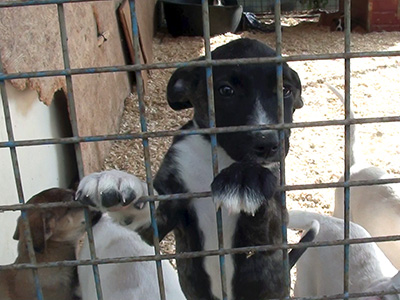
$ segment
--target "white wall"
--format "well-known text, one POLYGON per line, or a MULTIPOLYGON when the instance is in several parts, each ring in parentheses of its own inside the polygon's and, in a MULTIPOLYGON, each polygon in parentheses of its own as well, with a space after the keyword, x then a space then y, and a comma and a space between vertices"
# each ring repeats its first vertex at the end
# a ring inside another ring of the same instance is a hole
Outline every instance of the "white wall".
MULTIPOLYGON (((72 180, 76 170, 76 163, 74 158, 72 145, 45 145, 41 146, 18 147, 17 152, 25 201, 42 190, 53 187, 68 187, 72 180)), ((65 137, 68 126, 66 107, 63 103, 65 99, 58 99, 49 107, 39 101, 37 93, 33 91, 18 91, 8 84, 7 91, 15 140, 20 140, 65 137)), ((16 226, 16 218, 21 214, 17 212, 0 212, 0 264, 12 263, 17 255, 16 244, 12 237, 16 226)), ((19 204, 11 159, 10 150, 6 148, 0 148, 0 170, 1 174, 0 187, 1 192, 0 205, 19 204)), ((8 141, 6 129, 3 105, 1 100, 0 105, 0 141, 8 141)))

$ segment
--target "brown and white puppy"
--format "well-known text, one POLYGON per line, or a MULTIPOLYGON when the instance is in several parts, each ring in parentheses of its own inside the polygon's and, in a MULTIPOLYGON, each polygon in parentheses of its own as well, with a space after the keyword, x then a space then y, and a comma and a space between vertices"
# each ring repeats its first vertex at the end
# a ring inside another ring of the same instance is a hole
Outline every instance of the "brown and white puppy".
MULTIPOLYGON (((57 207, 49 209, 31 209, 27 211, 27 215, 33 242, 36 259, 38 263, 72 260, 76 260, 76 246, 79 239, 85 231, 85 225, 84 212, 82 208, 57 207)), ((43 295, 45 299, 69 300, 73 299, 73 294, 77 284, 77 275, 75 267, 57 267, 55 268, 39 268, 38 273, 43 295)), ((18 300, 37 299, 32 269, 11 269, 9 270, 0 271, 0 299, 5 300, 18 300)), ((52 188, 44 191, 32 197, 27 203, 32 204, 62 202, 68 202, 73 200, 75 191, 56 188, 52 188)), ((13 238, 19 240, 18 247, 18 256, 14 263, 30 263, 27 247, 27 242, 24 232, 24 226, 21 217, 18 220, 17 227, 13 238)))

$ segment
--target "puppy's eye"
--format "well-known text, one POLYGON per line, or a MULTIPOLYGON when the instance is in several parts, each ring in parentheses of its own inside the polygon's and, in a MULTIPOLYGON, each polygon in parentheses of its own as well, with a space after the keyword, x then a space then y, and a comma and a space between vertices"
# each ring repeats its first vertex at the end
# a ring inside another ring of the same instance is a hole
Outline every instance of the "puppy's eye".
POLYGON ((229 97, 234 95, 234 91, 233 88, 227 85, 222 85, 224 86, 219 87, 218 91, 220 95, 225 97, 229 97))
POLYGON ((283 97, 286 98, 291 96, 292 95, 292 91, 290 87, 284 86, 283 89, 283 97))

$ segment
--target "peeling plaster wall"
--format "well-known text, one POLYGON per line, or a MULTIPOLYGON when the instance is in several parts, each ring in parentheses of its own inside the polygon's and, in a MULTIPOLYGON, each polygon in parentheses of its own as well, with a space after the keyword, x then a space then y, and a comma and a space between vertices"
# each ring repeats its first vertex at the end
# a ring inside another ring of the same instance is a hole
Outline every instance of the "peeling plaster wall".
MULTIPOLYGON (((43 5, 0 9, 0 52, 6 73, 26 72, 63 69, 64 65, 62 55, 57 5, 43 5)), ((69 58, 71 68, 81 68, 120 65, 125 65, 125 59, 122 48, 119 28, 116 15, 117 2, 109 1, 99 1, 87 3, 69 3, 64 6, 68 40, 69 58), (101 40, 101 33, 108 37, 106 41, 101 40)), ((117 133, 125 99, 131 90, 127 74, 123 72, 83 75, 73 75, 72 79, 78 124, 78 131, 80 136, 117 133)), ((20 90, 28 89, 37 91, 40 100, 47 105, 51 103, 55 91, 62 89, 66 93, 65 77, 59 77, 36 78, 13 80, 11 85, 20 90)), ((82 154, 85 174, 100 170, 103 161, 111 146, 110 142, 82 144, 82 154)))
MULTIPOLYGON (((73 146, 69 145, 41 145, 43 146, 17 147, 17 154, 21 175, 22 184, 25 201, 42 190, 54 187, 68 187, 76 174, 76 164, 73 152, 73 146)), ((65 137, 68 124, 65 124, 67 111, 60 111, 60 105, 55 101, 48 107, 38 100, 37 92, 32 91, 19 91, 7 84, 7 91, 15 140, 22 140, 42 138, 56 138, 65 137)), ((17 255, 16 248, 16 242, 12 238, 16 224, 16 218, 21 214, 18 212, 5 212, 0 214, 0 260, 0 264, 12 263, 17 255)), ((1 205, 18 204, 18 197, 11 160, 10 150, 6 148, 0 148, 0 167, 1 173, 0 188, 2 192, 1 205)), ((0 100, 0 141, 8 141, 6 130, 2 103, 0 100)))

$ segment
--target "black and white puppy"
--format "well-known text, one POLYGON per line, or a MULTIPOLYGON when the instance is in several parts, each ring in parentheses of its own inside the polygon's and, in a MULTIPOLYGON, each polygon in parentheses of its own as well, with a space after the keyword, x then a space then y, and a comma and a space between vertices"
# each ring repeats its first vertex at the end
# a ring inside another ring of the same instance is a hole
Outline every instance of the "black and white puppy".
MULTIPOLYGON (((288 221, 280 216, 283 208, 275 191, 279 174, 279 130, 258 131, 217 134, 219 168, 223 171, 213 180, 211 145, 209 135, 195 135, 175 137, 154 180, 154 186, 159 194, 169 194, 210 191, 211 183, 215 202, 210 198, 178 200, 160 202, 157 209, 157 222, 161 239, 172 230, 175 234, 177 252, 185 252, 218 249, 216 206, 222 206, 224 248, 251 246, 281 243, 281 225, 288 221)), ((247 125, 278 124, 278 105, 276 67, 275 63, 235 65, 213 67, 216 127, 247 125)), ((117 218, 119 222, 134 227, 147 241, 152 242, 152 229, 149 222, 143 224, 143 210, 136 200, 145 192, 134 176, 118 171, 110 171, 89 175, 82 180, 77 193, 77 199, 102 209, 111 207, 115 216, 120 208, 122 218, 117 218), (136 212, 140 217, 140 228, 135 224, 136 212)), ((225 260, 228 299, 263 299, 281 296, 283 289, 282 251, 262 253, 227 255, 225 260)), ((207 128, 209 123, 206 82, 206 72, 204 67, 184 67, 176 70, 170 79, 167 90, 168 104, 176 110, 194 107, 194 117, 182 129, 207 128)), ((177 263, 181 286, 187 299, 222 299, 222 292, 218 256, 178 259, 177 263)), ((275 52, 263 43, 249 39, 240 39, 221 46, 212 52, 212 59, 227 59, 269 57, 275 56, 275 52)), ((300 79, 295 71, 283 63, 284 105, 284 118, 286 123, 291 123, 294 110, 302 107, 300 79)), ((290 130, 285 130, 286 153, 289 147, 290 130)), ((289 257, 298 257, 301 251, 292 251, 289 257)), ((296 261, 290 259, 291 266, 296 261)))

